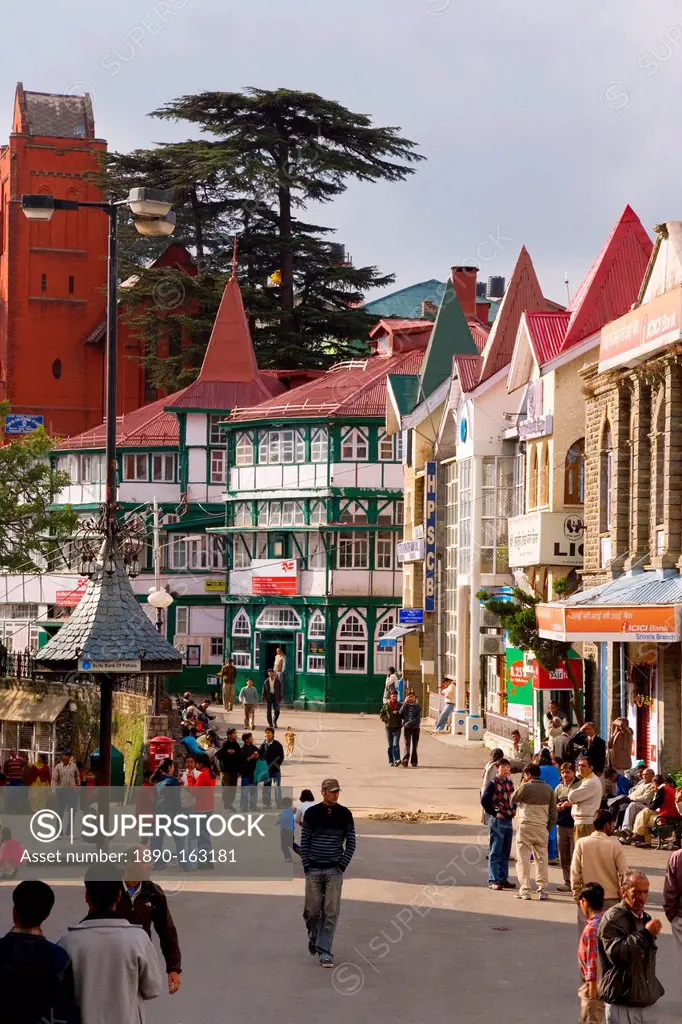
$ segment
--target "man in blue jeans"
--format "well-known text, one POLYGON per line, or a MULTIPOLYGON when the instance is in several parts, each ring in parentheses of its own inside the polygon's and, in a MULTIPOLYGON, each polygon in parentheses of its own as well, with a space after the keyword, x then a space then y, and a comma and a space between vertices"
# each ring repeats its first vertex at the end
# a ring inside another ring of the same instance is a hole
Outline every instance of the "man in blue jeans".
POLYGON ((498 891, 515 888, 515 884, 508 881, 509 858, 511 853, 513 829, 512 822, 514 811, 511 801, 514 785, 511 778, 511 767, 508 759, 502 758, 497 763, 497 774, 490 780, 481 797, 481 804, 489 816, 489 888, 498 891))
POLYGON ((393 693, 382 706, 380 713, 380 717, 385 726, 387 740, 388 762, 390 766, 400 766, 402 763, 400 749, 400 736, 403 724, 401 714, 402 706, 398 700, 397 694, 393 693))
POLYGON ((311 955, 318 955, 320 966, 333 967, 332 945, 339 913, 344 872, 350 863, 356 848, 356 840, 353 817, 349 809, 338 803, 340 788, 337 779, 329 778, 322 781, 322 802, 309 807, 303 816, 300 851, 305 877, 305 898, 303 914, 308 934, 308 948, 311 955))
POLYGON ((455 709, 456 703, 456 686, 454 682, 446 680, 442 690, 442 694, 444 698, 445 702, 444 708, 439 717, 434 728, 434 732, 439 732, 444 731, 455 709))

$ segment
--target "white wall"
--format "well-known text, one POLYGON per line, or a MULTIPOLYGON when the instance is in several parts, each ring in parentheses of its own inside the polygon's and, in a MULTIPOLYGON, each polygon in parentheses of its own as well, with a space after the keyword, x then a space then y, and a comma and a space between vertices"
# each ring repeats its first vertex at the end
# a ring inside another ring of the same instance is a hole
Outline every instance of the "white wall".
POLYGON ((207 446, 207 417, 203 414, 189 413, 186 417, 186 432, 185 437, 187 446, 199 446, 205 449, 207 446))

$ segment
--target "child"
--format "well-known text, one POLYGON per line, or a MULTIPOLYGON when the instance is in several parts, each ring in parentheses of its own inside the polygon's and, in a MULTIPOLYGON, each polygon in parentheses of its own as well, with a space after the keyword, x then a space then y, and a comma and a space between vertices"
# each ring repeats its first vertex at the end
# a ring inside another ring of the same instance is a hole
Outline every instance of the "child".
POLYGON ((294 839, 295 820, 293 806, 293 801, 289 798, 283 798, 281 802, 282 810, 277 820, 280 831, 281 848, 285 861, 292 862, 293 858, 292 854, 295 848, 294 839))
POLYGON ((288 726, 284 736, 285 756, 288 758, 293 756, 295 747, 295 733, 290 725, 288 726))
POLYGON ((2 827, 0 834, 0 878, 6 878, 11 879, 15 877, 21 864, 24 848, 18 840, 13 839, 11 830, 7 827, 2 827))
POLYGON ((583 983, 579 990, 580 1008, 580 1019, 583 1024, 600 1024, 605 1018, 604 1004, 598 997, 598 932, 604 906, 604 889, 599 883, 589 882, 582 890, 578 901, 579 906, 587 921, 580 938, 578 948, 578 957, 583 983))

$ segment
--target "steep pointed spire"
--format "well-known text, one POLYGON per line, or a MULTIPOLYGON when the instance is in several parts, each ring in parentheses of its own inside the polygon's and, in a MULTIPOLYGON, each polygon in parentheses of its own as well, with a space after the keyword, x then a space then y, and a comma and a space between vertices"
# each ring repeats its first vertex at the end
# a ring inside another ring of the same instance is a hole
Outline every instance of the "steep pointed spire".
POLYGON ((242 382, 255 380, 258 375, 258 368, 237 278, 234 274, 226 284, 197 381, 205 382, 217 381, 224 382, 242 382))
POLYGON ((532 261, 527 249, 523 246, 520 251, 517 261, 505 292, 483 353, 482 381, 492 376, 510 363, 520 320, 523 312, 527 310, 543 311, 548 308, 546 301, 543 296, 532 261))
POLYGON ((429 342, 421 367, 420 374, 422 397, 427 397, 447 378, 451 375, 453 357, 457 355, 479 355, 478 350, 450 279, 448 279, 429 342))

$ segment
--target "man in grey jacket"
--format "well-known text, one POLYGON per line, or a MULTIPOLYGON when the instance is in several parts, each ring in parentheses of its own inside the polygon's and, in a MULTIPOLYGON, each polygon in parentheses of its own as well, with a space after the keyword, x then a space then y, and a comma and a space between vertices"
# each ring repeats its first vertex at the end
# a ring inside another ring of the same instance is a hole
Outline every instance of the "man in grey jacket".
POLYGON ((547 866, 548 844, 548 834, 557 821, 557 806, 556 795, 551 786, 541 780, 539 766, 531 763, 527 765, 522 777, 522 783, 512 796, 511 801, 517 808, 517 871, 521 887, 515 898, 531 900, 531 855, 534 863, 538 896, 540 900, 547 900, 548 875, 547 866))
POLYGON ((86 876, 85 897, 90 913, 77 925, 69 928, 57 943, 68 953, 72 963, 77 1003, 80 1011, 81 1024, 101 1024, 105 1021, 114 1021, 118 1024, 141 1024, 144 1020, 143 1003, 160 995, 163 989, 163 978, 151 940, 142 928, 117 916, 117 907, 122 894, 122 882, 109 879, 101 881, 93 871, 86 876))

